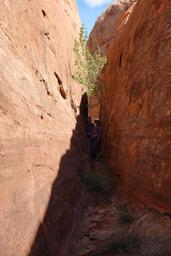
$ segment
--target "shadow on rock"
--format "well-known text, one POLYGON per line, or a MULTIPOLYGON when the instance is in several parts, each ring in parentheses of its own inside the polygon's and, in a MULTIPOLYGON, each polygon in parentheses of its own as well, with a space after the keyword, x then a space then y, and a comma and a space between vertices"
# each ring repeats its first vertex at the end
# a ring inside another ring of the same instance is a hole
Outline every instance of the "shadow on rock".
POLYGON ((87 206, 89 198, 81 182, 79 174, 81 168, 86 168, 88 161, 88 147, 84 129, 84 122, 87 115, 87 100, 86 95, 83 95, 80 107, 80 114, 77 118, 77 123, 71 139, 71 147, 61 159, 57 178, 54 182, 51 193, 51 195, 47 209, 43 222, 39 226, 35 240, 28 256, 53 256, 74 255, 74 247, 77 240, 77 236, 79 236, 79 223, 83 214, 83 209, 87 206))

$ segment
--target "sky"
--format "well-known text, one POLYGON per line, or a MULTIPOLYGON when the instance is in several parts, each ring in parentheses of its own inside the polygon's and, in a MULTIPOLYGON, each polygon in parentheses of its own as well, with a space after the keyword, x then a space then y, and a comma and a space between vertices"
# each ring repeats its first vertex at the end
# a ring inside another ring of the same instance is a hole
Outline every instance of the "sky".
POLYGON ((97 18, 110 4, 114 0, 77 0, 77 2, 79 10, 81 20, 82 24, 84 24, 86 28, 88 33, 91 31, 94 25, 97 18))

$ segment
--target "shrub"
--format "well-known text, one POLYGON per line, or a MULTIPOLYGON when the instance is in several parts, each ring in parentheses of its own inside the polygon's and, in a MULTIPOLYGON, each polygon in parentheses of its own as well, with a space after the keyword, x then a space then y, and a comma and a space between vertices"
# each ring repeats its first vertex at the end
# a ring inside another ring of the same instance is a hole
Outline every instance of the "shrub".
POLYGON ((130 209, 126 206, 121 206, 120 210, 119 208, 118 211, 118 216, 119 214, 118 219, 118 221, 122 224, 132 224, 136 219, 136 218, 135 214, 132 213, 130 209))
POLYGON ((113 176, 111 170, 104 168, 105 169, 93 170, 89 173, 83 172, 81 172, 81 177, 86 186, 89 192, 90 191, 94 191, 103 192, 111 194, 113 189, 114 184, 113 180, 113 176))
POLYGON ((99 47, 98 49, 95 53, 91 53, 87 45, 88 37, 84 26, 82 26, 80 30, 79 39, 80 40, 75 40, 74 47, 73 52, 74 50, 75 60, 75 66, 76 70, 74 75, 73 78, 78 82, 86 86, 88 90, 87 92, 88 96, 93 95, 100 97, 99 96, 100 86, 99 77, 100 73, 104 66, 106 62, 106 57, 103 57, 100 53, 99 47))
POLYGON ((141 243, 137 236, 133 234, 128 234, 122 233, 120 234, 112 239, 113 240, 108 241, 104 247, 102 251, 102 253, 127 253, 128 255, 139 249, 141 243))

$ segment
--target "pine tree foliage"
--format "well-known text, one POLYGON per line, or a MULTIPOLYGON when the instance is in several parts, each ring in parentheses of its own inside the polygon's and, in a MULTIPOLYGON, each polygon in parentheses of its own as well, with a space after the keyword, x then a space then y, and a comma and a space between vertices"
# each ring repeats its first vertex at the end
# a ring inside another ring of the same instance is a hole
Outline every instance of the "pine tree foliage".
POLYGON ((106 62, 107 62, 106 57, 104 57, 100 54, 100 50, 99 49, 94 53, 92 54, 89 49, 87 44, 88 38, 86 31, 84 26, 82 26, 80 30, 79 36, 79 40, 75 40, 74 46, 75 62, 76 69, 74 77, 75 80, 80 83, 86 86, 87 86, 87 92, 88 96, 92 95, 99 96, 100 88, 99 76, 106 62))

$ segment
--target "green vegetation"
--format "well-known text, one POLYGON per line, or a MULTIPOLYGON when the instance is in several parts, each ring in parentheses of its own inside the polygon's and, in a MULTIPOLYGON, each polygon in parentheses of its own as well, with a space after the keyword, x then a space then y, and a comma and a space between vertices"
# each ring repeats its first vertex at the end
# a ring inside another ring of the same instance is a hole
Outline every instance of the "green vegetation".
POLYGON ((100 87, 99 76, 106 62, 106 57, 104 57, 100 54, 100 50, 98 49, 95 53, 91 53, 87 45, 88 37, 84 26, 82 26, 80 30, 79 39, 79 41, 75 40, 74 48, 75 62, 76 70, 74 75, 74 79, 78 82, 86 86, 88 91, 87 92, 88 96, 93 95, 99 98, 100 91, 100 87))
POLYGON ((103 253, 127 253, 128 255, 132 255, 131 253, 138 250, 140 246, 140 242, 137 236, 133 234, 129 234, 123 233, 124 234, 120 234, 109 241, 106 244, 103 249, 102 248, 103 253))
POLYGON ((135 214, 132 213, 130 209, 126 206, 123 206, 119 208, 118 212, 119 216, 118 217, 118 221, 122 224, 132 224, 136 219, 136 218, 135 214))
POLYGON ((111 170, 110 170, 106 167, 107 168, 103 167, 105 168, 97 170, 92 170, 90 173, 82 172, 80 174, 82 180, 85 184, 88 190, 88 191, 92 191, 103 192, 110 195, 112 194, 112 192, 114 185, 113 176, 111 170))

